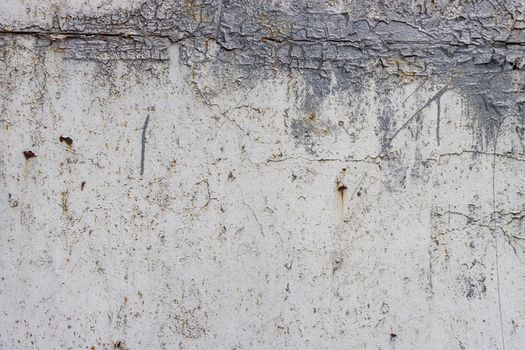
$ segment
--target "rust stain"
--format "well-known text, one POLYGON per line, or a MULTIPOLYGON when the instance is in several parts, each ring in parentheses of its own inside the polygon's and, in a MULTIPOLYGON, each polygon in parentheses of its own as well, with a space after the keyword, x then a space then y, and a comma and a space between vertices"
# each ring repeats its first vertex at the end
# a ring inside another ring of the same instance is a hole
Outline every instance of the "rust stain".
POLYGON ((65 191, 61 193, 61 204, 63 212, 63 213, 67 213, 69 209, 68 206, 68 193, 69 192, 65 191))
POLYGON ((337 188, 337 192, 338 191, 341 203, 341 205, 344 205, 345 199, 345 195, 347 188, 347 186, 343 184, 339 184, 337 188))
POLYGON ((33 151, 29 150, 23 152, 24 157, 25 157, 23 173, 23 185, 25 191, 27 189, 29 173, 29 160, 36 157, 36 155, 33 151))
POLYGON ((336 178, 336 192, 338 197, 340 208, 340 213, 343 220, 344 222, 345 212, 345 207, 346 195, 348 188, 348 187, 343 180, 347 174, 348 170, 347 168, 342 168, 339 175, 336 178))
POLYGON ((70 147, 72 147, 73 142, 72 138, 68 137, 59 136, 59 141, 66 144, 70 147))
POLYGON ((338 180, 336 184, 337 186, 337 192, 339 197, 340 203, 342 207, 344 206, 346 190, 349 188, 343 183, 338 180))
POLYGON ((26 160, 36 157, 36 155, 33 151, 29 150, 25 151, 23 153, 26 160))

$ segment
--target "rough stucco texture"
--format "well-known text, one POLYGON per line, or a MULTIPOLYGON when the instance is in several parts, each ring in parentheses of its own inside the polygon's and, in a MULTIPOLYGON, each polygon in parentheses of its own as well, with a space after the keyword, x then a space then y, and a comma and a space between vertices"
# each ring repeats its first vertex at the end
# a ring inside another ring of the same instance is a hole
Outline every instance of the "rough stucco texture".
POLYGON ((525 7, 519 0, 392 0, 275 1, 236 0, 66 1, 2 0, 0 10, 0 349, 524 349, 525 337, 525 7))

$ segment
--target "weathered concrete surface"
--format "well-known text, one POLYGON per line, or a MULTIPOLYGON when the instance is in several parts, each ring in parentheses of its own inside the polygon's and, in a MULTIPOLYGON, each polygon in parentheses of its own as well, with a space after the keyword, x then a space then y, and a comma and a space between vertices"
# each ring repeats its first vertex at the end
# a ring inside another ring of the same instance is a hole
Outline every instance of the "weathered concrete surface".
POLYGON ((0 240, 0 348, 193 349, 522 349, 525 342, 525 170, 524 5, 518 1, 290 1, 174 1, 59 1, 7 0, 0 3, 0 240))

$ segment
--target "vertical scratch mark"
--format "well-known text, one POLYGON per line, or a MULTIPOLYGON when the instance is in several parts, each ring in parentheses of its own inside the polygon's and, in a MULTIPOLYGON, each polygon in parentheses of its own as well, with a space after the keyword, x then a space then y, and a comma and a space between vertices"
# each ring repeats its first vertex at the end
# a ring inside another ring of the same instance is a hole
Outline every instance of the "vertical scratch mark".
POLYGON ((440 143, 440 118, 441 108, 441 104, 440 102, 441 98, 439 98, 436 100, 437 108, 437 117, 436 134, 437 144, 439 147, 440 143))
POLYGON ((140 175, 143 175, 144 173, 145 154, 146 134, 147 128, 149 121, 149 115, 147 115, 144 124, 142 131, 141 148, 141 164, 140 175))
POLYGON ((449 203, 448 208, 448 229, 450 232, 450 223, 451 223, 450 221, 451 217, 450 219, 451 207, 449 203))
POLYGON ((496 221, 496 212, 495 189, 496 161, 497 143, 498 135, 501 122, 500 122, 496 130, 496 134, 494 143, 494 147, 492 167, 492 217, 491 219, 493 226, 492 232, 493 231, 495 246, 495 257, 496 271, 497 293, 500 323, 501 339, 502 345, 502 349, 505 350, 505 345, 503 325, 503 319, 501 299, 500 277, 499 268, 499 255, 497 230, 496 221))
POLYGON ((428 281, 430 293, 433 295, 434 294, 433 289, 433 271, 432 256, 432 252, 430 247, 428 248, 429 262, 429 270, 428 281))

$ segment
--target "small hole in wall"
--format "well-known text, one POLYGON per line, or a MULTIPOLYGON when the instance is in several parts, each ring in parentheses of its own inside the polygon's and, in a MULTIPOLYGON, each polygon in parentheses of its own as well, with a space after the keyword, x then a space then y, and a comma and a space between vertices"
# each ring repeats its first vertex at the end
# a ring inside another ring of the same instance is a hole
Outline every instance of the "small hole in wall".
POLYGON ((24 151, 23 153, 26 160, 32 158, 36 157, 36 155, 33 151, 29 150, 28 151, 24 151))
POLYGON ((59 136, 59 141, 68 145, 68 146, 72 146, 73 142, 72 138, 68 137, 59 136))

